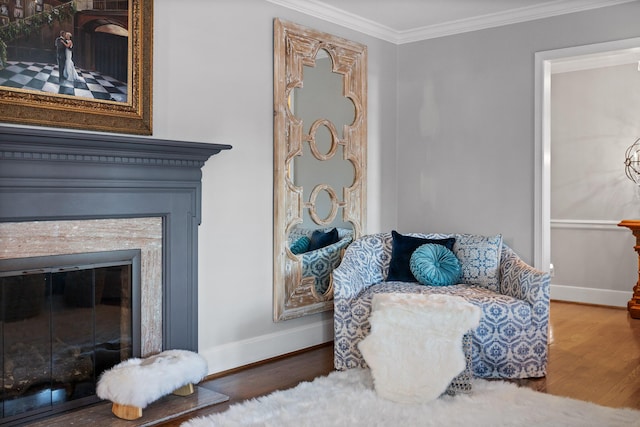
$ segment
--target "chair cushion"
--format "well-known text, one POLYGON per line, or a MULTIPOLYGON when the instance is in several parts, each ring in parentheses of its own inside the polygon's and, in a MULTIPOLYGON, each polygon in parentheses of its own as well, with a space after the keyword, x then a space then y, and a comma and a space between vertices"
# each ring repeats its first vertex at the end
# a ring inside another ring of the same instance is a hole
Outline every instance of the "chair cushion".
POLYGON ((497 333, 503 330, 506 324, 510 324, 509 328, 518 331, 523 331, 531 326, 532 318, 532 308, 527 302, 510 296, 497 293, 480 286, 460 284, 444 287, 424 286, 417 283, 397 282, 382 282, 364 289, 351 303, 350 309, 356 321, 366 321, 370 314, 372 296, 379 293, 406 293, 439 294, 453 295, 462 297, 467 301, 481 308, 483 312, 480 324, 493 325, 488 329, 497 333))
MULTIPOLYGON (((417 283, 397 282, 382 282, 364 289, 357 297, 350 301, 348 324, 355 329, 349 332, 354 335, 364 337, 368 335, 370 326, 368 319, 371 312, 371 304, 373 295, 380 293, 411 293, 456 295, 481 308, 482 314, 479 326, 472 332, 473 338, 473 372, 475 377, 489 377, 486 370, 492 365, 505 370, 509 369, 510 364, 504 362, 511 356, 518 354, 522 351, 527 351, 528 345, 521 338, 532 325, 533 308, 527 302, 513 297, 496 293, 480 286, 460 284, 444 287, 424 286, 417 283)), ((347 348, 358 357, 362 356, 354 343, 347 348)), ((538 348, 534 351, 543 351, 538 348)))
POLYGON ((442 245, 429 243, 421 246, 416 249, 411 256, 410 261, 410 269, 412 273, 421 284, 435 286, 449 286, 458 283, 461 273, 461 267, 459 261, 453 252, 442 245))
POLYGON ((402 235, 394 230, 392 232, 392 251, 387 281, 417 282, 417 280, 411 271, 410 266, 410 260, 411 256, 416 249, 422 245, 430 243, 443 245, 450 250, 454 248, 455 238, 435 239, 422 238, 402 235))

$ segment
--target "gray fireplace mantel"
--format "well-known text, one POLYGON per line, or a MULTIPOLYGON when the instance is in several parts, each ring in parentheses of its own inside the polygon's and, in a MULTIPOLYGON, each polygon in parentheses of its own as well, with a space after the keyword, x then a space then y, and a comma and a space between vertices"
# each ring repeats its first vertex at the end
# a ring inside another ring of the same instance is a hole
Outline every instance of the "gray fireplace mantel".
POLYGON ((139 217, 162 217, 164 226, 163 247, 163 349, 198 349, 198 295, 197 266, 198 228, 201 218, 202 167, 211 156, 232 147, 227 145, 164 140, 141 137, 73 132, 0 126, 0 222, 11 222, 139 217))

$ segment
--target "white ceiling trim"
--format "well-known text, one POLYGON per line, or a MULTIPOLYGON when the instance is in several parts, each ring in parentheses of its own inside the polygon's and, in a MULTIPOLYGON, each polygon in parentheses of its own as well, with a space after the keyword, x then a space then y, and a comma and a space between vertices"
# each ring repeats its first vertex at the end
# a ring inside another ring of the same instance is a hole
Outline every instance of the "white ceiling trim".
POLYGON ((398 32, 388 27, 359 16, 316 0, 266 0, 266 1, 318 18, 352 29, 377 38, 397 44, 398 32))
POLYGON ((559 0, 554 2, 490 14, 419 28, 405 32, 399 32, 399 38, 397 44, 401 44, 484 29, 546 18, 565 14, 578 12, 630 2, 635 0, 595 0, 588 2, 581 0, 559 0))
POLYGON ((465 19, 446 22, 405 31, 397 31, 391 28, 316 0, 266 0, 269 2, 349 28, 374 37, 396 44, 402 44, 479 30, 577 12, 636 1, 638 0, 558 0, 543 4, 465 19))

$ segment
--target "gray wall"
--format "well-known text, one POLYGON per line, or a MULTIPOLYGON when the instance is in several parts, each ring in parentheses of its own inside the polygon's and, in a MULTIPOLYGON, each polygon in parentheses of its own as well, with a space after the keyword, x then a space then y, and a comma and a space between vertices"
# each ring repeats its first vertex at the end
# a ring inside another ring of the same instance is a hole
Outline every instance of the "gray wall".
POLYGON ((398 140, 398 227, 403 231, 458 231, 488 234, 502 233, 506 241, 528 262, 533 262, 534 176, 534 56, 535 52, 635 37, 640 35, 637 19, 640 14, 640 1, 622 5, 418 42, 400 46, 398 64, 399 97, 398 140))

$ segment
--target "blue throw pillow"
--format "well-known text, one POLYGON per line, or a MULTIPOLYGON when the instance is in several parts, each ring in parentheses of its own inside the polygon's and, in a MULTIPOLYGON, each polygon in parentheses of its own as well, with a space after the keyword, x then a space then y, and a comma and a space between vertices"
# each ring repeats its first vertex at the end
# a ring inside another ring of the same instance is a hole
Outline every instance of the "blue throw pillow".
POLYGON ((422 285, 443 286, 449 286, 458 283, 462 272, 461 265, 455 254, 444 246, 437 244, 425 244, 415 250, 410 259, 410 270, 422 285))
POLYGON ((334 228, 329 231, 325 232, 321 230, 314 230, 311 236, 308 251, 312 251, 323 247, 328 246, 339 241, 338 229, 334 228))
POLYGON ((291 252, 295 255, 301 254, 302 253, 307 252, 310 243, 310 239, 306 236, 302 236, 293 243, 290 248, 291 252))
POLYGON ((417 282, 416 278, 412 273, 410 267, 410 260, 411 256, 416 249, 422 245, 430 243, 444 245, 447 249, 452 250, 455 242, 455 238, 437 239, 429 239, 403 235, 392 230, 392 253, 387 280, 388 281, 417 282))

